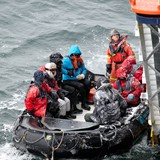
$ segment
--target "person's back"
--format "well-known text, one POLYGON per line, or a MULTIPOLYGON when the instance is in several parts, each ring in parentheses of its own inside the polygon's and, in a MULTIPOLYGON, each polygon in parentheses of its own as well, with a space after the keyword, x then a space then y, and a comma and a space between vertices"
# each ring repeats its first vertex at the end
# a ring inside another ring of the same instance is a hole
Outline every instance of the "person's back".
POLYGON ((133 76, 141 83, 141 87, 144 92, 146 89, 146 84, 142 84, 142 80, 143 68, 143 64, 140 62, 136 63, 136 60, 134 56, 128 56, 123 62, 121 66, 122 67, 125 69, 126 69, 127 72, 126 72, 128 75, 128 77, 133 77, 133 76))
POLYGON ((127 76, 127 71, 122 67, 120 67, 117 71, 117 80, 114 82, 113 87, 114 88, 118 90, 127 102, 129 107, 130 106, 138 105, 140 101, 140 96, 142 91, 141 84, 134 76, 127 76))
POLYGON ((85 116, 85 120, 87 121, 96 122, 100 124, 111 124, 116 122, 120 120, 120 117, 123 117, 125 114, 127 104, 125 100, 123 98, 117 91, 112 88, 111 84, 109 84, 105 78, 100 78, 97 82, 97 90, 94 97, 94 104, 95 108, 92 114, 86 114, 85 116), (100 81, 100 84, 98 84, 99 83, 100 81))
POLYGON ((141 82, 142 82, 143 67, 142 63, 136 63, 135 57, 133 56, 128 56, 123 62, 121 66, 127 70, 127 74, 131 74, 129 75, 133 76, 141 82))

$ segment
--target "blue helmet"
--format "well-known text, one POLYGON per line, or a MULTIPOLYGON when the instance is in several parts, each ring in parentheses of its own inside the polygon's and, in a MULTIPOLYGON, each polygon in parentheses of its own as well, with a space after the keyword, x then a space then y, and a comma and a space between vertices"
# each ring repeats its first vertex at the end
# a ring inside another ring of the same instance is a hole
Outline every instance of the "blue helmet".
POLYGON ((38 70, 34 72, 34 76, 32 77, 34 77, 34 81, 40 84, 42 84, 45 78, 46 77, 44 72, 39 70, 38 70))

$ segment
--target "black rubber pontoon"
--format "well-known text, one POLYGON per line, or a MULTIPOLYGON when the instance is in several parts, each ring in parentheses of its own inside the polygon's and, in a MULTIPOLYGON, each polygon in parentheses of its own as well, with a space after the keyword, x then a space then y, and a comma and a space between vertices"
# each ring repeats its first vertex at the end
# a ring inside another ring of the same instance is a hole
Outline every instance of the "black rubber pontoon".
POLYGON ((38 119, 26 114, 21 116, 17 120, 13 132, 13 140, 15 147, 23 151, 27 151, 31 152, 35 154, 40 154, 46 157, 52 157, 53 153, 55 157, 61 157, 84 158, 101 157, 107 154, 117 151, 122 151, 130 149, 135 142, 140 136, 142 132, 146 129, 147 125, 149 111, 148 106, 140 104, 139 106, 127 109, 127 114, 120 122, 110 125, 103 125, 99 126, 98 124, 87 122, 82 122, 70 120, 50 118, 46 118, 41 120, 41 126, 38 122, 38 119))

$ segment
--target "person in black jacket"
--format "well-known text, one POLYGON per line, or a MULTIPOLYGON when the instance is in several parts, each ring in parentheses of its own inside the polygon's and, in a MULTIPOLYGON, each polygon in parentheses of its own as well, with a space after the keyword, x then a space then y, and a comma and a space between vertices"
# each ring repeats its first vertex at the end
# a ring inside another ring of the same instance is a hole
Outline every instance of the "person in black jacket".
POLYGON ((77 96, 74 95, 77 95, 77 90, 72 86, 68 86, 70 85, 63 84, 62 79, 62 62, 63 56, 58 52, 54 53, 53 51, 49 57, 50 62, 51 62, 55 63, 57 67, 56 71, 56 75, 55 78, 57 81, 58 86, 63 89, 66 94, 65 96, 69 98, 70 100, 72 113, 78 114, 83 112, 83 110, 79 109, 76 107, 78 99, 77 100, 77 96))

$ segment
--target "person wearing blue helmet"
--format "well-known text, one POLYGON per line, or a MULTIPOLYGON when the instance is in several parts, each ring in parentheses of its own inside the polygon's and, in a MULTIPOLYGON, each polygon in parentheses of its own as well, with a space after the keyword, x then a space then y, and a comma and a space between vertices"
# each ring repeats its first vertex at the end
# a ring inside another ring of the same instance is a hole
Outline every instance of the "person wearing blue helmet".
MULTIPOLYGON (((38 70, 34 72, 34 81, 32 81, 30 86, 29 87, 28 91, 26 95, 25 101, 25 105, 28 112, 29 113, 34 116, 37 117, 45 117, 47 112, 48 104, 49 100, 48 99, 49 96, 52 97, 53 100, 55 105, 54 107, 59 108, 58 96, 54 90, 52 90, 51 86, 50 88, 46 82, 46 74, 45 75, 43 71, 38 70)), ((55 114, 55 112, 48 111, 54 116, 55 114)))
POLYGON ((82 58, 81 57, 82 54, 78 46, 76 45, 72 45, 68 54, 68 56, 63 58, 62 63, 62 77, 63 83, 74 87, 75 88, 79 91, 81 98, 81 107, 86 110, 90 110, 90 106, 89 106, 86 104, 90 89, 90 80, 85 78, 87 71, 84 63, 82 58))

